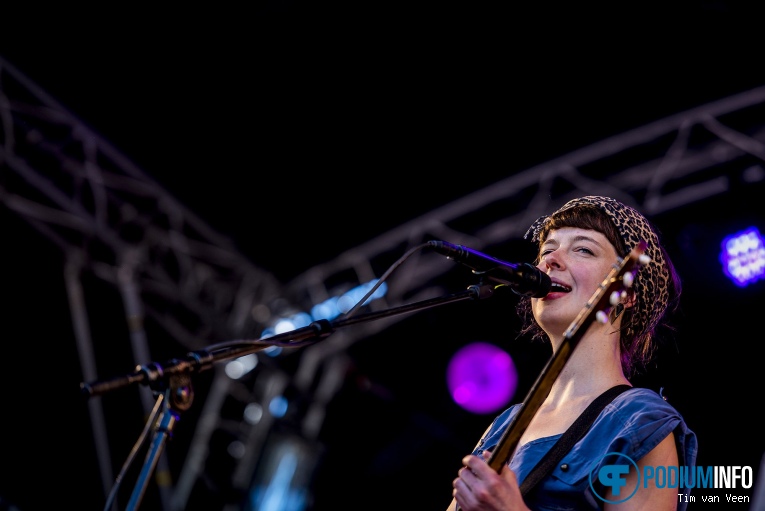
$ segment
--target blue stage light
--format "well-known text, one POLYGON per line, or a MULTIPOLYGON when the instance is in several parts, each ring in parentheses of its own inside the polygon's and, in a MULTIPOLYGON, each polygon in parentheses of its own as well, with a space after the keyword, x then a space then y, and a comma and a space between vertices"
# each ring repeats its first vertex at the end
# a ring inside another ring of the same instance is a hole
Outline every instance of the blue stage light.
POLYGON ((765 243, 757 228, 752 227, 727 237, 721 242, 722 249, 720 257, 724 272, 738 287, 744 287, 758 280, 765 278, 765 243))

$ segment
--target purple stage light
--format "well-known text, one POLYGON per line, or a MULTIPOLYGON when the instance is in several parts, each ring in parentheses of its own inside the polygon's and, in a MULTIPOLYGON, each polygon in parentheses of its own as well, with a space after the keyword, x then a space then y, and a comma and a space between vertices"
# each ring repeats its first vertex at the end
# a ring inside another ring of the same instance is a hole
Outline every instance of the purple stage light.
POLYGON ((447 369, 447 384, 453 400, 460 406, 470 412, 480 414, 495 412, 509 404, 510 399, 514 396, 518 382, 518 375, 514 364, 509 354, 496 346, 488 343, 476 342, 459 349, 452 358, 447 369))

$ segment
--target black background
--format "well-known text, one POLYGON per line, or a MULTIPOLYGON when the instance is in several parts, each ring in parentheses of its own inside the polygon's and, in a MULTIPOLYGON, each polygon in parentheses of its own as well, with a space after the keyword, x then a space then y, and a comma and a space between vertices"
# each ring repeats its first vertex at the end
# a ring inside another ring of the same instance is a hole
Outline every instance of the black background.
MULTIPOLYGON (((59 12, 42 10, 34 16, 9 15, 0 54, 130 158, 183 203, 232 240, 252 261, 286 282, 307 269, 407 221, 518 171, 672 114, 763 85, 753 11, 734 2, 706 2, 669 7, 647 4, 640 9, 482 12, 462 6, 273 2, 259 4, 253 11, 59 12), (335 220, 325 225, 314 221, 319 214, 335 220)), ((346 387, 330 407, 325 428, 324 464, 317 474, 316 507, 444 509, 460 457, 470 449, 493 416, 473 417, 458 410, 445 392, 442 371, 453 347, 478 338, 508 346, 530 379, 545 353, 538 347, 512 341, 515 322, 507 313, 509 296, 480 309, 464 308, 458 321, 442 310, 426 312, 350 349, 358 377, 372 386, 346 387)), ((3 210, 3 309, 6 316, 1 500, 23 511, 59 508, 100 509, 104 502, 85 407, 76 392, 82 378, 63 285, 62 258, 54 246, 12 214, 3 210)), ((666 350, 658 377, 645 383, 664 387, 700 438, 700 465, 758 465, 763 449, 753 417, 760 398, 758 349, 763 286, 740 290, 715 273, 714 246, 726 230, 764 222, 760 188, 694 205, 656 218, 686 284, 677 345, 666 350)), ((118 373, 132 369, 118 299, 105 287, 93 312, 93 338, 110 353, 100 371, 118 373)), ((127 453, 141 425, 126 397, 105 399, 115 452, 127 453)), ((168 450, 171 459, 182 459, 187 431, 181 426, 195 420, 195 411, 185 418, 168 450)), ((157 505, 149 495, 145 509, 157 505)))

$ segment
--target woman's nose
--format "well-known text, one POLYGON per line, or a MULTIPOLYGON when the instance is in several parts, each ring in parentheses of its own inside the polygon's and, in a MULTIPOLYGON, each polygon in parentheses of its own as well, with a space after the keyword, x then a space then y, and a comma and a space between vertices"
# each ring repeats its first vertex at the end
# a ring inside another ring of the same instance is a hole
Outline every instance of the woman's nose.
POLYGON ((561 268, 562 264, 560 259, 554 251, 546 254, 542 259, 539 266, 542 271, 552 268, 561 268))

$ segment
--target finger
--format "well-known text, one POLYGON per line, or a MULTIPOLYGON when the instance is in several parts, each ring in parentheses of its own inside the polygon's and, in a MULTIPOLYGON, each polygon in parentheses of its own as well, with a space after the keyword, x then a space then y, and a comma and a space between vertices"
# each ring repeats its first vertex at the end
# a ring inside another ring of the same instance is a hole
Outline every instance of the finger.
POLYGON ((470 470, 476 479, 485 479, 487 475, 494 471, 483 459, 482 459, 477 456, 471 455, 463 458, 463 462, 466 468, 470 470))
POLYGON ((462 460, 464 466, 470 468, 474 472, 486 466, 485 461, 475 455, 470 454, 470 455, 465 456, 462 460))
POLYGON ((511 469, 508 468, 510 467, 505 466, 501 472, 501 476, 511 483, 516 486, 518 486, 517 478, 515 472, 511 469))
POLYGON ((459 479, 463 480, 468 486, 468 487, 472 487, 478 479, 475 473, 471 468, 467 467, 462 467, 458 472, 459 479))
POLYGON ((473 500, 472 492, 468 484, 462 479, 459 478, 454 481, 452 495, 457 504, 457 510, 463 510, 468 508, 473 500))

